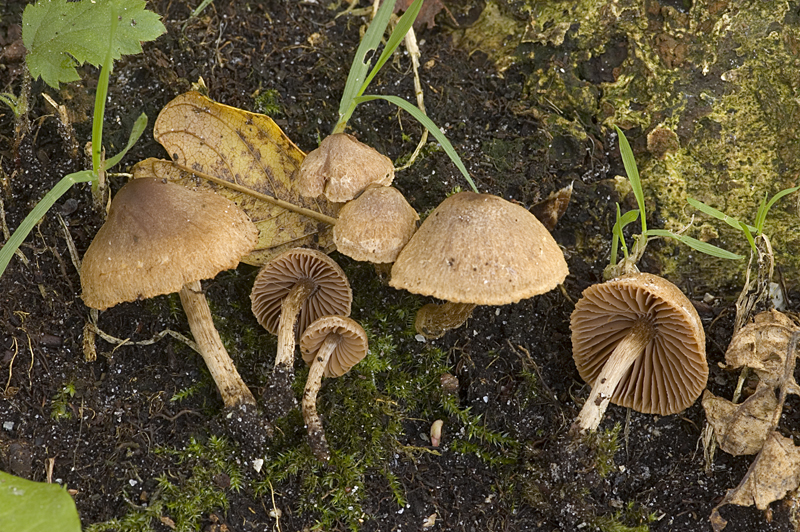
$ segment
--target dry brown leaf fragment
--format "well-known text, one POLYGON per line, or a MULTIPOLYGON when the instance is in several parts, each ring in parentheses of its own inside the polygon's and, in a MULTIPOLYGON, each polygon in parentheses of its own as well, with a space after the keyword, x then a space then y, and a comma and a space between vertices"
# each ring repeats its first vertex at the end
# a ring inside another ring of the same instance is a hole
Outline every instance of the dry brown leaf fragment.
POLYGON ((754 505, 761 510, 765 510, 770 503, 781 499, 790 491, 800 486, 800 447, 794 445, 792 439, 781 436, 779 432, 773 431, 768 435, 763 448, 751 465, 741 482, 736 488, 729 490, 721 502, 713 509, 710 521, 715 532, 721 531, 728 522, 719 515, 719 508, 728 504, 733 504, 741 506, 750 506, 754 505))
MULTIPOLYGON (((413 25, 418 28, 425 24, 428 29, 429 29, 435 26, 434 18, 445 6, 441 0, 424 0, 423 4, 413 25)), ((405 12, 413 2, 413 0, 398 0, 395 5, 394 12, 405 12)))
POLYGON ((754 454, 758 453, 762 448, 767 436, 772 429, 773 418, 779 403, 772 387, 760 383, 756 392, 740 404, 736 404, 723 398, 716 396, 707 390, 703 393, 702 403, 705 410, 707 419, 714 429, 714 433, 720 448, 724 451, 735 456, 754 454))
POLYGON ((327 251, 333 250, 331 226, 313 218, 263 200, 241 191, 247 190, 285 202, 290 205, 329 217, 337 216, 338 206, 321 199, 302 198, 296 189, 293 177, 305 156, 270 118, 215 102, 196 92, 188 92, 175 98, 163 108, 154 126, 154 137, 168 152, 173 161, 148 159, 137 164, 133 169, 134 177, 158 177, 177 182, 191 188, 212 189, 231 200, 244 210, 259 229, 259 239, 255 250, 242 261, 254 265, 261 265, 288 247, 307 246, 327 251), (233 190, 223 183, 231 183, 241 189, 233 190), (223 184, 213 183, 207 177, 212 177, 223 184))
POLYGON ((784 377, 788 345, 792 335, 798 328, 788 316, 775 310, 771 310, 755 315, 754 322, 745 326, 736 333, 730 343, 725 356, 726 362, 730 369, 746 366, 753 369, 762 381, 773 386, 779 386, 784 377))

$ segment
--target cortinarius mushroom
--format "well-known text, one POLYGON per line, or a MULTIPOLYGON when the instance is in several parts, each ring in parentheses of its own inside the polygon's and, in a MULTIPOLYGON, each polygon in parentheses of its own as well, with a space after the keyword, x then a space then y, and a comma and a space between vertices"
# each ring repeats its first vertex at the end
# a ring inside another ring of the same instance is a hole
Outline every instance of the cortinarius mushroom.
POLYGON ((574 434, 597 429, 609 401, 644 413, 668 415, 685 409, 695 401, 705 387, 708 373, 705 355, 705 337, 701 321, 692 304, 676 286, 662 278, 651 274, 635 273, 586 288, 571 317, 573 356, 581 377, 592 386, 592 390, 571 430, 574 434))
POLYGON ((360 142, 347 133, 337 133, 327 137, 321 142, 319 147, 308 154, 303 161, 299 170, 296 185, 301 195, 308 197, 316 197, 322 194, 331 202, 345 202, 354 198, 370 184, 390 185, 394 177, 394 168, 391 160, 374 149, 360 142))
POLYGON ((562 282, 568 273, 567 264, 559 247, 550 234, 534 216, 524 208, 492 195, 461 192, 448 197, 432 212, 400 253, 392 269, 390 286, 423 295, 428 295, 447 301, 446 305, 426 305, 417 316, 416 329, 429 338, 441 337, 448 329, 457 327, 464 323, 476 305, 504 305, 547 292, 562 282))
POLYGON ((415 232, 419 216, 398 190, 392 187, 371 185, 359 197, 348 202, 341 208, 337 222, 333 229, 333 240, 340 252, 356 260, 377 263, 392 263, 415 232))
POLYGON ((295 349, 295 325, 299 322, 299 332, 304 331, 309 324, 320 317, 330 315, 349 315, 352 301, 352 294, 347 277, 335 261, 320 251, 302 248, 294 248, 282 253, 263 266, 256 278, 251 294, 252 311, 261 325, 271 333, 278 335, 278 346, 274 369, 264 393, 270 396, 265 405, 272 418, 283 416, 297 404, 289 386, 294 378, 293 360, 295 349))
POLYGON ((143 178, 133 180, 123 186, 112 200, 108 217, 85 253, 81 269, 82 297, 87 306, 102 310, 120 303, 178 292, 194 338, 227 407, 243 404, 255 405, 255 400, 241 378, 220 340, 199 281, 213 277, 221 271, 236 267, 240 259, 254 248, 258 230, 245 214, 228 199, 210 192, 190 190, 182 186, 158 179, 143 178))
POLYGON ((302 412, 307 428, 310 445, 314 454, 319 460, 326 461, 330 458, 330 452, 316 407, 316 401, 323 377, 338 377, 348 372, 351 368, 365 357, 368 351, 368 343, 366 334, 362 327, 352 319, 340 316, 325 316, 312 323, 305 331, 300 340, 300 346, 303 358, 310 367, 302 402, 302 412))

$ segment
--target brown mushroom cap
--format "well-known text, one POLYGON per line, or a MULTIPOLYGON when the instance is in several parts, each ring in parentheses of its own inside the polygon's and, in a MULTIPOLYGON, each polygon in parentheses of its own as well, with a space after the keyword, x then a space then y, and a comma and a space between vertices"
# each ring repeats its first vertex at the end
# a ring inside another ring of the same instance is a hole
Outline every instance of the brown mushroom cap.
POLYGON ((112 200, 108 217, 85 253, 81 269, 82 297, 87 306, 103 310, 119 303, 177 292, 188 282, 211 278, 221 271, 237 267, 240 259, 254 248, 259 231, 244 213, 229 200, 212 192, 190 190, 180 185, 158 179, 143 178, 132 180, 122 187, 112 200))
POLYGON ((308 154, 303 161, 299 170, 296 184, 301 195, 308 197, 316 197, 323 193, 331 202, 343 202, 351 200, 371 184, 390 185, 394 177, 394 167, 390 159, 346 133, 337 133, 327 137, 321 142, 319 147, 308 154))
POLYGON ((352 301, 352 293, 346 276, 338 264, 325 254, 315 250, 295 247, 280 254, 264 266, 257 275, 251 294, 252 311, 260 324, 272 334, 278 334, 282 300, 287 296, 297 282, 301 280, 309 280, 317 286, 302 305, 299 318, 299 331, 303 331, 312 322, 318 318, 329 315, 349 315, 352 301))
POLYGON ((696 400, 706 385, 708 370, 705 355, 705 337, 701 321, 693 305, 675 285, 658 276, 643 273, 628 275, 586 288, 571 317, 573 355, 580 377, 592 385, 619 341, 627 335, 633 324, 645 319, 653 325, 656 333, 646 345, 643 353, 633 364, 617 386, 611 397, 611 402, 648 414, 668 415, 682 411, 696 400))
POLYGON ((562 282, 568 273, 567 265, 559 246, 540 222, 524 208, 492 195, 461 192, 447 198, 428 216, 400 254, 392 269, 390 285, 396 288, 453 302, 486 305, 504 305, 547 292, 562 282))
POLYGON ((325 378, 338 377, 346 373, 366 356, 368 349, 368 343, 366 334, 363 328, 352 319, 340 316, 326 316, 316 320, 306 328, 300 340, 300 348, 304 361, 310 366, 313 362, 316 354, 330 333, 340 336, 339 342, 332 354, 324 373, 325 378))
POLYGON ((359 197, 348 202, 341 208, 337 222, 333 229, 333 240, 340 252, 356 260, 377 263, 393 263, 402 249, 410 239, 416 230, 419 217, 417 213, 406 200, 402 193, 393 187, 371 185, 359 197))

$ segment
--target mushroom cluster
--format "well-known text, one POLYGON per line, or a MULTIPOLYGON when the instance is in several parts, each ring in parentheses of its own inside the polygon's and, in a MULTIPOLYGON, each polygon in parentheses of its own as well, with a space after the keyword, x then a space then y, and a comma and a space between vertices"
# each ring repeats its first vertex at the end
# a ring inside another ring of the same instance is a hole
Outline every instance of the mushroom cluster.
POLYGON ((312 197, 323 195, 331 202, 344 202, 333 230, 333 241, 340 252, 359 261, 366 261, 378 264, 392 263, 417 229, 419 216, 399 191, 390 186, 394 178, 394 168, 390 159, 346 133, 338 133, 326 137, 317 148, 308 154, 301 165, 297 177, 297 187, 302 195, 312 197))
POLYGON ((294 357, 297 329, 302 333, 310 323, 324 316, 335 315, 350 315, 352 293, 347 277, 335 261, 322 252, 303 248, 293 248, 282 253, 263 266, 256 277, 251 293, 251 308, 259 323, 272 334, 278 336, 278 347, 274 368, 265 390, 265 409, 269 417, 273 419, 282 417, 297 405, 290 385, 294 378, 294 357))

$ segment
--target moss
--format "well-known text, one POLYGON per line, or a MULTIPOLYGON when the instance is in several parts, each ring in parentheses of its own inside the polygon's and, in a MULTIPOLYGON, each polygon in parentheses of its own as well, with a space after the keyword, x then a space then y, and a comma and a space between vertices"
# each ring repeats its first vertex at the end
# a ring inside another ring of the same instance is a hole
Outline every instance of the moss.
POLYGON ((243 477, 235 456, 235 449, 226 439, 212 436, 205 443, 193 438, 183 449, 167 448, 156 448, 154 453, 170 458, 179 464, 190 465, 192 473, 189 478, 175 480, 163 475, 158 478, 156 491, 147 505, 139 506, 131 504, 133 508, 125 517, 91 525, 86 528, 86 532, 101 532, 111 530, 118 532, 143 532, 156 530, 157 522, 164 523, 163 518, 168 518, 174 525, 169 527, 179 532, 199 531, 202 518, 213 512, 228 509, 227 490, 239 491, 243 484, 243 477))
POLYGON ((279 98, 280 96, 277 90, 273 89, 267 89, 257 95, 253 98, 253 112, 266 115, 273 117, 282 113, 281 107, 279 104, 279 98))

